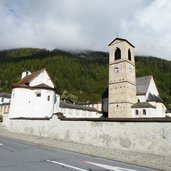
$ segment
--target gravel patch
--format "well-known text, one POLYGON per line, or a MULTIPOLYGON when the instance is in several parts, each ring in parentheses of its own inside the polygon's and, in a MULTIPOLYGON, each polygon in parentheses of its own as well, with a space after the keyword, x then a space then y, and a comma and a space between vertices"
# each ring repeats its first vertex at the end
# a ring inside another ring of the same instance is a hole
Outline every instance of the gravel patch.
POLYGON ((132 152, 123 151, 114 149, 104 148, 93 146, 82 144, 68 142, 64 141, 60 141, 55 139, 49 139, 44 137, 28 135, 19 133, 10 132, 6 129, 0 124, 0 136, 8 137, 33 143, 44 146, 71 151, 89 155, 117 161, 120 161, 126 163, 142 166, 156 169, 158 170, 171 171, 171 157, 167 157, 156 155, 132 152))

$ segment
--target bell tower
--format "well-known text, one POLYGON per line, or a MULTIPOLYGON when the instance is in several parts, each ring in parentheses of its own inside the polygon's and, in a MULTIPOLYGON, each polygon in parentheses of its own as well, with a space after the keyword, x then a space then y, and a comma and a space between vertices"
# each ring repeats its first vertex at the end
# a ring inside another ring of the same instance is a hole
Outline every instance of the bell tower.
POLYGON ((125 39, 117 38, 116 39, 112 41, 109 45, 109 92, 108 97, 109 95, 108 114, 109 118, 128 118, 132 117, 131 106, 136 103, 136 88, 135 67, 134 46, 129 42, 125 39))

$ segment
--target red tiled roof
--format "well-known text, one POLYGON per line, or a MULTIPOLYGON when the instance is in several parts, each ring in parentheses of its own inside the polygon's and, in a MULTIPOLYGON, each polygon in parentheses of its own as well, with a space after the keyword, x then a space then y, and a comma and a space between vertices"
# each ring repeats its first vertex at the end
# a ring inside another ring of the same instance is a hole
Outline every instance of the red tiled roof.
POLYGON ((34 72, 31 74, 26 76, 18 82, 14 84, 14 86, 18 86, 18 85, 30 83, 33 79, 45 70, 46 69, 43 69, 36 72, 34 72))
POLYGON ((14 85, 13 83, 13 88, 16 87, 14 88, 18 87, 19 89, 19 87, 23 88, 32 89, 47 89, 51 90, 56 91, 56 87, 53 88, 43 83, 35 86, 29 86, 29 84, 31 81, 45 70, 47 69, 43 69, 36 72, 34 72, 31 74, 26 76, 22 79, 16 83, 14 85))

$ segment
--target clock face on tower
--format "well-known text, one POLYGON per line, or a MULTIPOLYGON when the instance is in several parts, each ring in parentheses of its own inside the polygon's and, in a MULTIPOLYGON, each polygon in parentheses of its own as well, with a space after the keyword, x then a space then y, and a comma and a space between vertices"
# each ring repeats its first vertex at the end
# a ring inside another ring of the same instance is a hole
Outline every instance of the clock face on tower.
POLYGON ((122 64, 114 64, 113 67, 113 72, 116 73, 120 73, 122 70, 122 64))

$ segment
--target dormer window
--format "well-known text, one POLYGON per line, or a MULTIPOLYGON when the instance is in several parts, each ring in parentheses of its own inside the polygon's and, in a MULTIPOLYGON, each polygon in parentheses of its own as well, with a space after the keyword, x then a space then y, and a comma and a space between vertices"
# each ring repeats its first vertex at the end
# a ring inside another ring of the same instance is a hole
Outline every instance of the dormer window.
POLYGON ((117 60, 121 59, 121 51, 118 47, 115 52, 115 60, 117 60))
POLYGON ((129 48, 128 53, 128 60, 131 61, 131 52, 129 48))

